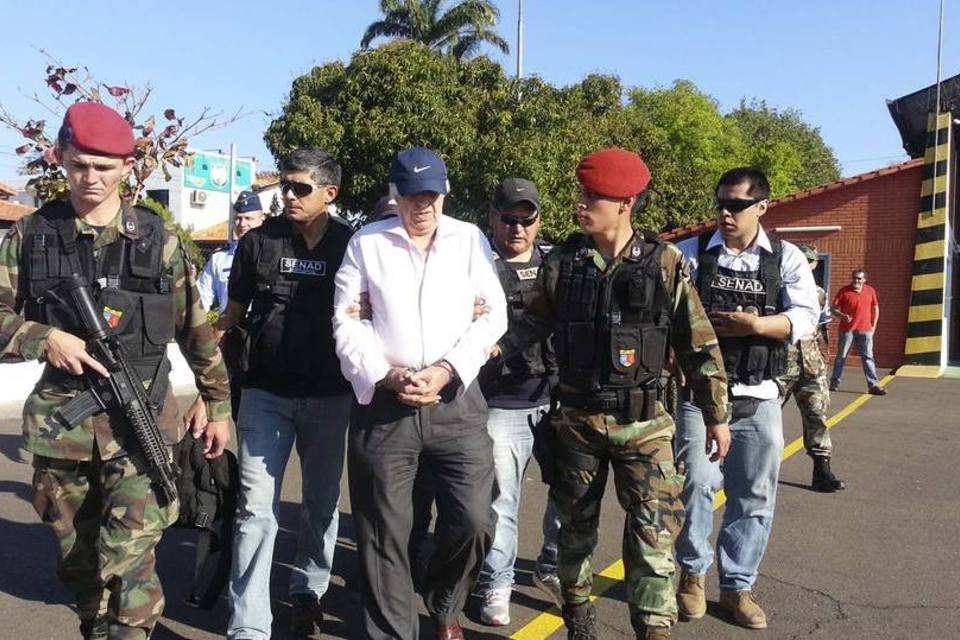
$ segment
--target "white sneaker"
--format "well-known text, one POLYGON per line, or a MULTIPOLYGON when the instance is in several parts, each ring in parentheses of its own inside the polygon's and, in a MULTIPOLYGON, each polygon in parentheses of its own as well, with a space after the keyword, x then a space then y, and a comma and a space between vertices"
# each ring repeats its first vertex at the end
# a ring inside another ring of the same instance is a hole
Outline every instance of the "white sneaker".
POLYGON ((557 607, 562 608, 564 602, 560 582, 558 577, 555 573, 543 574, 534 571, 533 578, 533 582, 536 587, 549 596, 551 601, 555 603, 557 607))
POLYGON ((483 625, 498 627, 510 625, 510 613, 509 609, 511 594, 511 588, 490 589, 484 596, 484 601, 480 613, 480 620, 483 625))

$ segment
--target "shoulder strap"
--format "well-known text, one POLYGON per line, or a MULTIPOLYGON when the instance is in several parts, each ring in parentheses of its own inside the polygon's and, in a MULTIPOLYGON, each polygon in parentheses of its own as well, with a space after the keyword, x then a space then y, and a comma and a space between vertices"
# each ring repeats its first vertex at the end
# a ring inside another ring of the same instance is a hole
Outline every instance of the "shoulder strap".
POLYGON ((765 289, 765 315, 772 315, 778 313, 780 305, 781 271, 783 248, 781 240, 774 236, 768 235, 771 245, 771 252, 761 251, 760 262, 761 276, 763 280, 765 289))
POLYGON ((713 234, 709 231, 697 237, 698 241, 697 288, 700 299, 705 308, 709 308, 711 303, 712 293, 711 283, 716 273, 718 266, 718 259, 719 247, 709 251, 706 249, 713 234))

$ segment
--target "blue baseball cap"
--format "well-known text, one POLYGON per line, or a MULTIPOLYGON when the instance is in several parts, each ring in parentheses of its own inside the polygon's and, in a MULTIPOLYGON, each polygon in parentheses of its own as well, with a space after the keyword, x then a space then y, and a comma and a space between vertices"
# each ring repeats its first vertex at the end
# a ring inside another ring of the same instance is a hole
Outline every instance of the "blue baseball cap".
POLYGON ((393 162, 389 176, 390 183, 394 185, 398 193, 403 196, 407 196, 425 192, 433 192, 441 194, 447 194, 449 190, 446 167, 444 161, 432 150, 422 147, 415 147, 399 153, 393 162))
POLYGON ((238 196, 236 201, 233 207, 235 212, 240 213, 246 213, 264 210, 258 195, 251 191, 242 191, 238 196))

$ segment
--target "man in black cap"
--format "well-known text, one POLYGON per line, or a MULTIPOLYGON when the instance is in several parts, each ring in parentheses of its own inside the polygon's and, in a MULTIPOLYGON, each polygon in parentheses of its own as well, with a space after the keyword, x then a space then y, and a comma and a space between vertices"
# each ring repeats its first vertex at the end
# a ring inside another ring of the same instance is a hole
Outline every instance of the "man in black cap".
MULTIPOLYGON (((484 365, 479 377, 481 388, 490 408, 487 430, 492 440, 496 482, 499 492, 493 504, 497 522, 492 548, 487 554, 476 590, 483 598, 480 614, 482 623, 492 626, 504 626, 510 623, 509 607, 518 542, 518 514, 524 473, 533 451, 534 433, 549 412, 552 381, 557 374, 556 358, 549 339, 522 350, 509 359, 496 358, 484 365)), ((519 178, 507 178, 495 190, 489 221, 496 268, 507 299, 509 323, 511 327, 524 317, 540 265, 549 250, 538 238, 541 218, 539 193, 533 182, 519 178)), ((558 519, 549 503, 542 521, 543 544, 533 576, 534 582, 558 607, 563 604, 556 569, 558 519)))
POLYGON ((437 545, 424 580, 424 599, 440 640, 455 640, 464 638, 457 619, 490 545, 494 518, 491 507, 494 475, 491 441, 486 432, 487 407, 476 379, 490 348, 507 328, 506 301, 492 262, 490 245, 476 226, 442 215, 444 198, 449 189, 444 161, 433 151, 416 147, 398 154, 390 171, 391 190, 396 193, 399 216, 364 226, 350 241, 336 279, 334 327, 341 368, 352 386, 357 400, 351 420, 348 451, 351 500, 358 541, 365 636, 377 640, 391 638, 406 640, 418 637, 418 619, 407 547, 411 533, 413 483, 421 461, 430 466, 435 479, 438 506, 437 545), (373 318, 364 321, 351 316, 350 309, 367 294, 373 318), (474 298, 484 297, 489 311, 474 321, 474 298))

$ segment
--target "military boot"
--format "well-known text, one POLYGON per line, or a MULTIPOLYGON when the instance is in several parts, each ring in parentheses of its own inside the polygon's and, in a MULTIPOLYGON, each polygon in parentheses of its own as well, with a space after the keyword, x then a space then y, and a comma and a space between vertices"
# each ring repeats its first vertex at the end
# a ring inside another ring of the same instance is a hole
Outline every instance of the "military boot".
POLYGON ((670 627, 656 626, 649 626, 641 620, 631 611, 631 622, 635 632, 637 640, 670 640, 672 637, 670 627))
POLYGON ((705 584, 705 575, 690 575, 686 570, 682 570, 677 589, 677 601, 680 617, 686 620, 700 619, 706 614, 705 584))
POLYGON ((830 463, 830 458, 825 456, 813 456, 814 463, 811 486, 815 490, 821 492, 830 493, 845 489, 845 483, 834 475, 831 470, 830 463))
POLYGON ((594 606, 588 602, 576 605, 564 604, 562 608, 562 617, 567 628, 567 640, 597 640, 596 629, 596 618, 594 606))
POLYGON ((765 613, 753 595, 751 591, 721 591, 719 602, 719 606, 731 616, 735 624, 749 629, 767 629, 767 622, 765 613))
POLYGON ((293 605, 291 615, 291 637, 297 640, 320 640, 322 634, 323 612, 318 599, 312 594, 295 594, 293 598, 293 605))
POLYGON ((104 616, 99 616, 91 619, 81 619, 80 628, 83 640, 108 640, 109 625, 107 620, 104 616))

